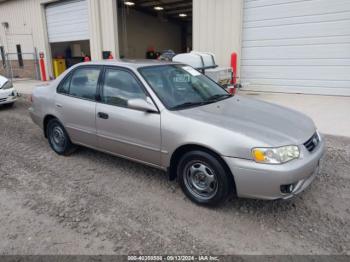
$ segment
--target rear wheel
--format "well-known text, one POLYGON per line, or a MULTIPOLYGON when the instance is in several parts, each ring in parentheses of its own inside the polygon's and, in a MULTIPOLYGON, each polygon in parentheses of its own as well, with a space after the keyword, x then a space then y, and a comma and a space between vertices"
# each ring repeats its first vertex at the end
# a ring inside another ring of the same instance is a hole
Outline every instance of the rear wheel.
POLYGON ((177 175, 181 187, 185 194, 194 202, 198 204, 209 205, 216 205, 224 201, 228 196, 232 189, 230 174, 227 173, 222 165, 221 161, 214 156, 206 152, 200 151, 193 151, 185 154, 180 160, 177 169, 177 175))
POLYGON ((61 123, 56 119, 51 119, 48 124, 47 127, 47 134, 49 143, 51 147, 57 154, 62 155, 68 155, 72 153, 76 148, 76 146, 72 144, 72 143, 67 133, 61 123))

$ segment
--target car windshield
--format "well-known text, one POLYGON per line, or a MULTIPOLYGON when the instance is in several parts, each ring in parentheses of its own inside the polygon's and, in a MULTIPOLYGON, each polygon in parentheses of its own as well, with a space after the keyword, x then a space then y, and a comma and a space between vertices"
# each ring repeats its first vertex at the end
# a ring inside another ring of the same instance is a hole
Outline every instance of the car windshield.
POLYGON ((0 89, 4 89, 3 90, 12 88, 13 86, 11 81, 7 81, 3 84, 0 83, 0 89))
POLYGON ((216 102, 231 96, 223 89, 223 88, 194 69, 192 67, 183 65, 164 65, 158 66, 145 67, 138 70, 151 87, 166 107, 171 110, 178 110, 216 102))

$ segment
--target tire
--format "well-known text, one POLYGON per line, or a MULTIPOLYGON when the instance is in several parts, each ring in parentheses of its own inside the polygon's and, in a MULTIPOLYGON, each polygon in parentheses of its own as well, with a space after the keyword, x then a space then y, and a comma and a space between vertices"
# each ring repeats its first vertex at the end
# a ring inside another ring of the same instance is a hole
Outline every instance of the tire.
POLYGON ((50 119, 47 125, 46 133, 47 131, 47 136, 50 146, 57 154, 67 156, 74 152, 76 148, 76 147, 71 141, 69 137, 62 124, 56 119, 50 119))
POLYGON ((192 151, 187 153, 181 158, 177 167, 177 176, 181 187, 186 196, 196 204, 204 205, 215 206, 224 202, 233 189, 231 174, 227 173, 221 161, 213 155, 203 151, 192 151))

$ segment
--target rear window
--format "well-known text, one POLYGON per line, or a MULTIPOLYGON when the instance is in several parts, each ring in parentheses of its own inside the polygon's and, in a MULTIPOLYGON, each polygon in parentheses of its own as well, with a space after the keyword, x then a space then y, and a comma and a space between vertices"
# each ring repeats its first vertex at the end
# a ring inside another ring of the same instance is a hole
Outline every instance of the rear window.
POLYGON ((58 89, 58 92, 64 94, 68 94, 75 97, 91 100, 95 100, 96 96, 98 82, 101 71, 101 68, 94 68, 87 67, 83 68, 79 68, 77 69, 61 83, 58 89))

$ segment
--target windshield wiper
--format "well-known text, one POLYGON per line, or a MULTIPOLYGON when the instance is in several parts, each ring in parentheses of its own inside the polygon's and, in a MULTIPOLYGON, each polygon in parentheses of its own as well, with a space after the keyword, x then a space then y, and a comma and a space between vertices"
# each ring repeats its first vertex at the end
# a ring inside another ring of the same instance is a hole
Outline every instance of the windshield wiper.
POLYGON ((208 102, 186 102, 182 104, 180 104, 170 108, 171 110, 182 109, 190 107, 203 105, 207 103, 208 102))
POLYGON ((205 105, 219 101, 225 98, 228 98, 232 96, 228 94, 219 94, 211 97, 209 97, 209 99, 205 101, 197 102, 186 102, 182 104, 177 105, 169 109, 173 110, 180 109, 182 109, 197 106, 205 105))
POLYGON ((231 97, 231 95, 227 94, 216 94, 218 95, 214 95, 207 100, 207 102, 214 102, 227 98, 231 97))

